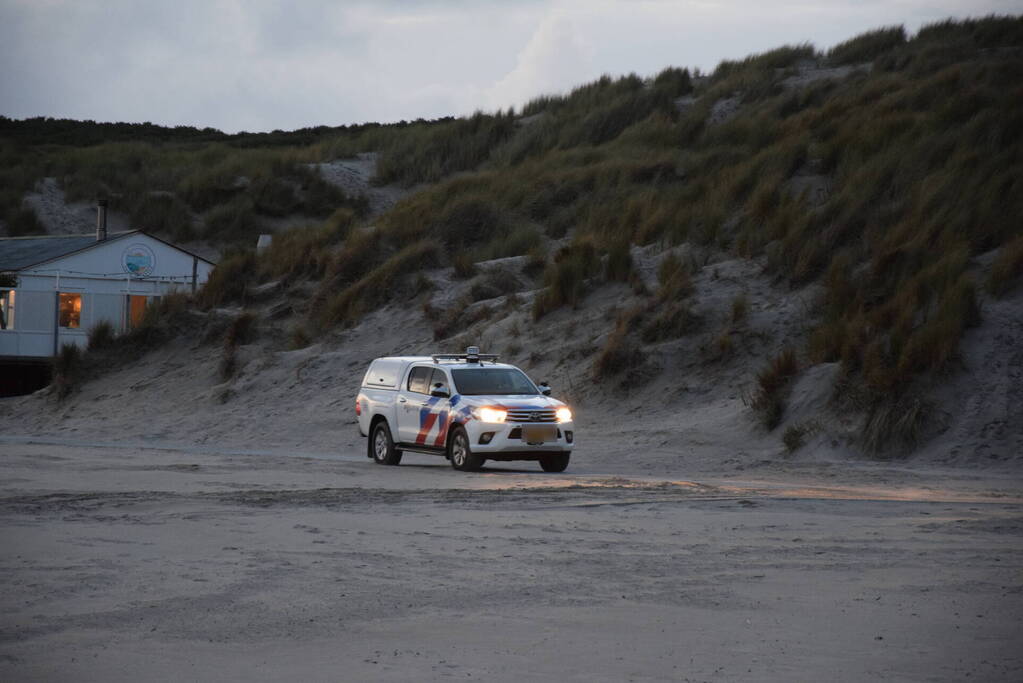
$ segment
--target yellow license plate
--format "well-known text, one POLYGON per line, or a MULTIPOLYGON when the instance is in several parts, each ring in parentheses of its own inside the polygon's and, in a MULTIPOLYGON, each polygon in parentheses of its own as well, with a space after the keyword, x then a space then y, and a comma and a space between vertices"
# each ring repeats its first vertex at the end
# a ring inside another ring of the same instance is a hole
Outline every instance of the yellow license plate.
POLYGON ((541 426, 527 426, 523 427, 523 440, 529 443, 542 443, 556 440, 557 431, 555 426, 551 425, 545 425, 541 426))

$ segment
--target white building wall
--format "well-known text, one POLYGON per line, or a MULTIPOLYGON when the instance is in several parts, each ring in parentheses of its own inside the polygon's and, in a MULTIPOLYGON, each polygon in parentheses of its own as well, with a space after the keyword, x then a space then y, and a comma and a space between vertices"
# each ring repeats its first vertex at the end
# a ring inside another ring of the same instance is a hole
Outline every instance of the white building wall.
POLYGON ((76 254, 64 257, 17 273, 18 286, 15 290, 15 316, 13 329, 0 330, 0 356, 51 356, 66 342, 86 347, 89 330, 101 321, 108 321, 118 333, 124 332, 128 317, 129 295, 156 297, 178 291, 191 292, 193 263, 196 267, 196 286, 202 286, 214 266, 146 235, 132 234, 76 254), (57 328, 57 293, 77 293, 83 295, 79 328, 57 328), (132 254, 145 256, 141 262, 146 266, 144 277, 131 276, 126 269, 126 259, 132 254))
POLYGON ((56 322, 56 295, 53 290, 47 291, 24 291, 20 289, 16 290, 15 329, 0 330, 0 356, 48 356, 53 354, 53 332, 56 322))

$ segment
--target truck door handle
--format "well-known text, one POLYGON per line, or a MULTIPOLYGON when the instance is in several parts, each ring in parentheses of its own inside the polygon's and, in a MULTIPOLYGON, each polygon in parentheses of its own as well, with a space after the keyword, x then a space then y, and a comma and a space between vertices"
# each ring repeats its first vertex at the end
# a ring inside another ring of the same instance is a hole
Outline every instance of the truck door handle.
POLYGON ((398 402, 402 403, 406 403, 407 401, 408 400, 404 397, 399 396, 401 397, 398 398, 398 402))

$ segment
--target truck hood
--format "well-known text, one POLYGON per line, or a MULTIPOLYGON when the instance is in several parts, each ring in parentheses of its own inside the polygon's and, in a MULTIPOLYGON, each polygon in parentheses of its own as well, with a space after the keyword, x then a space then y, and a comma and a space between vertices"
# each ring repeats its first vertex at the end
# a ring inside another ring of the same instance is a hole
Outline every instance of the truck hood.
POLYGON ((558 408, 566 405, 561 401, 547 396, 493 395, 485 396, 460 396, 462 404, 471 407, 491 407, 509 409, 529 409, 558 408))

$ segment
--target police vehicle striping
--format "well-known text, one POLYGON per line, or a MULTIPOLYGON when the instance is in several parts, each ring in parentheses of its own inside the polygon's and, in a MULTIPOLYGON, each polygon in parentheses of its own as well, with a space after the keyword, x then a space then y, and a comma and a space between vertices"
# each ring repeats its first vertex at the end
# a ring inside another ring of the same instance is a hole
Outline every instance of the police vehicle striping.
POLYGON ((529 460, 538 462, 545 471, 562 472, 568 465, 575 440, 573 416, 567 405, 550 396, 551 390, 545 383, 536 384, 517 367, 499 362, 497 355, 479 353, 478 347, 469 347, 464 354, 443 354, 377 358, 369 365, 357 398, 355 408, 361 436, 368 437, 367 455, 379 464, 398 465, 404 451, 443 455, 458 470, 477 470, 488 460, 529 460))

